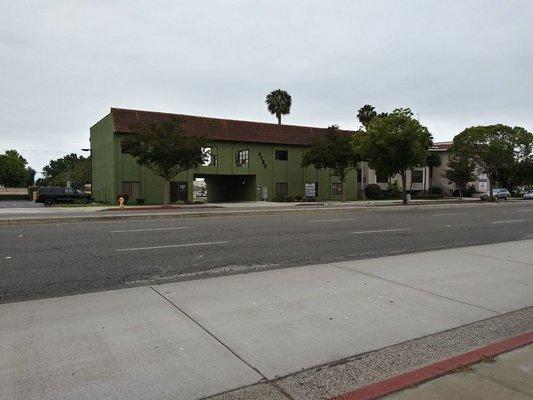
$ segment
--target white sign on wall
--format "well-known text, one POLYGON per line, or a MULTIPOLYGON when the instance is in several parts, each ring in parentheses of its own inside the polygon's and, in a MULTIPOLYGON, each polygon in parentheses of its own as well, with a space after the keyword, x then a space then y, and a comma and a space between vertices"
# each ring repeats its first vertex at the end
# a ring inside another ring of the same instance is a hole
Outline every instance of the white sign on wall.
POLYGON ((316 191, 317 183, 315 182, 311 182, 313 183, 305 183, 305 196, 308 197, 316 197, 316 195, 317 189, 316 191))
POLYGON ((481 192, 483 193, 488 191, 488 179, 486 174, 481 174, 480 176, 479 174, 478 180, 479 192, 481 192))

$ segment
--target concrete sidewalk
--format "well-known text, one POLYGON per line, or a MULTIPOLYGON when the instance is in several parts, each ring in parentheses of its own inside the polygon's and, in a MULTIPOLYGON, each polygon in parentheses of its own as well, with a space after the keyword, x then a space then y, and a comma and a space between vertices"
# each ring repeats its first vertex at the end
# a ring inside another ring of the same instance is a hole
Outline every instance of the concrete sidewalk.
MULTIPOLYGON (((239 388, 246 387, 252 398, 309 399, 335 395, 357 386, 357 382, 342 382, 342 391, 329 380, 305 392, 305 386, 276 379, 304 370, 359 355, 490 318, 533 305, 533 239, 516 242, 338 263, 275 270, 200 280, 0 305, 0 399, 198 399, 226 392, 221 398, 247 398, 239 388)), ((533 329, 531 313, 522 318, 521 329, 533 329)), ((421 358, 423 354, 406 352, 410 357, 421 358)), ((417 364, 402 357, 406 366, 417 364)))

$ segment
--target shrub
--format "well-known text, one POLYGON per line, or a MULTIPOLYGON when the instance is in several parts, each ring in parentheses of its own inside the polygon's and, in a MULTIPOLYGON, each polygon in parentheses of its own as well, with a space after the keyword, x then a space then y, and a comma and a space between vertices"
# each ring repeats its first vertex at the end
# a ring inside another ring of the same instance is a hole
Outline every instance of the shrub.
POLYGON ((137 197, 136 202, 139 205, 143 205, 145 203, 145 199, 143 198, 138 198, 137 197))
POLYGON ((295 195, 294 200, 299 202, 303 200, 303 197, 301 196, 296 196, 295 195))
POLYGON ((365 188, 365 195, 367 199, 373 200, 378 199, 382 196, 382 192, 380 186, 376 184, 367 184, 365 188))
POLYGON ((444 195, 444 190, 439 186, 432 186, 429 190, 429 194, 432 195, 444 195))
POLYGON ((402 191, 399 182, 396 178, 393 182, 389 181, 387 189, 387 196, 390 197, 400 197, 402 193, 402 191))
POLYGON ((286 202, 293 202, 294 200, 295 199, 291 196, 284 196, 283 201, 286 202))
POLYGON ((28 200, 28 195, 22 194, 0 194, 0 201, 5 200, 5 201, 12 200, 28 200))
POLYGON ((283 202, 284 200, 284 196, 276 193, 273 197, 272 200, 272 201, 277 202, 283 202))

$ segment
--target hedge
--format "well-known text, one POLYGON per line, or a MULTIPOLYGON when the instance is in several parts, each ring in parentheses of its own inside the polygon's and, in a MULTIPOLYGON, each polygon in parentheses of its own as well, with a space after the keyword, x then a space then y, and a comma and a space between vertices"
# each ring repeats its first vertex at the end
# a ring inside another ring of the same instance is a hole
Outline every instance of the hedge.
POLYGON ((0 201, 5 200, 3 201, 12 200, 30 200, 28 195, 20 194, 0 194, 0 201))

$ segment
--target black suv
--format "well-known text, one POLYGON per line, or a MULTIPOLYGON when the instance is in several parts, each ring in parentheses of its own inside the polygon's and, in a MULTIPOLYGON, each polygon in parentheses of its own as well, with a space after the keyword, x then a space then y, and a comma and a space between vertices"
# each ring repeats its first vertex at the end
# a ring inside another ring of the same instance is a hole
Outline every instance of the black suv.
POLYGON ((71 187, 51 186, 46 187, 41 187, 37 192, 35 202, 42 203, 46 206, 51 206, 56 203, 69 203, 75 200, 80 200, 87 204, 91 202, 91 198, 90 194, 84 193, 71 187))

